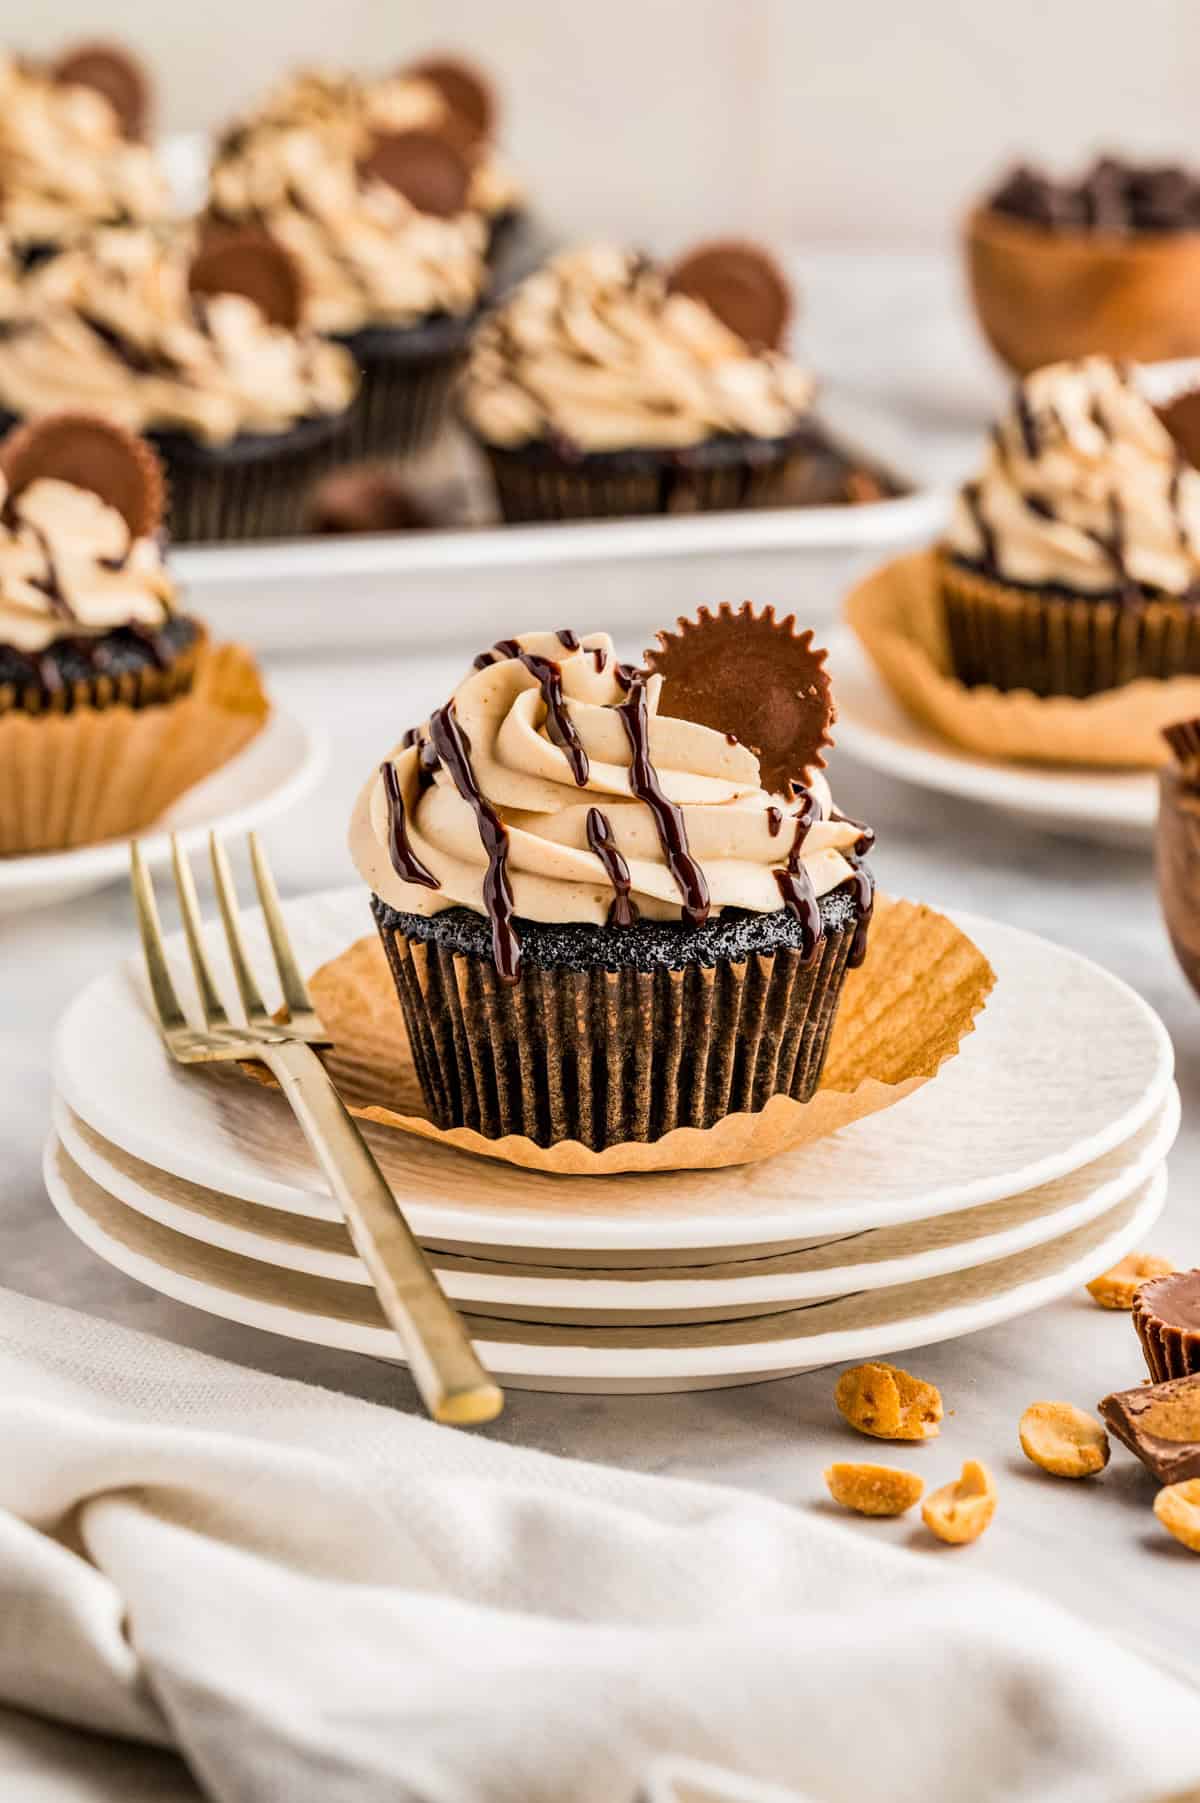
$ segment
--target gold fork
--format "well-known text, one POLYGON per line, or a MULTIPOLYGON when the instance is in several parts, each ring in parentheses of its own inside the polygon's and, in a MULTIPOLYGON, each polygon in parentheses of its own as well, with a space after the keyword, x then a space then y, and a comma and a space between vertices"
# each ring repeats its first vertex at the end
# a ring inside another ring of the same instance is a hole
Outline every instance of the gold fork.
POLYGON ((282 1022, 268 1013, 247 955, 239 918, 237 894, 225 849, 214 833, 209 837, 213 876, 230 957, 246 1024, 231 1023, 214 979, 205 946, 191 864, 175 835, 171 839, 174 874, 183 925, 205 1027, 199 1031, 187 1020, 168 967, 152 879, 138 843, 131 845, 131 880, 151 994, 167 1051, 182 1065, 251 1059, 262 1063, 275 1075, 342 1209, 353 1241, 369 1272, 383 1310, 400 1339, 424 1404, 434 1419, 461 1426, 495 1419, 503 1407, 503 1394, 482 1367, 460 1317, 439 1286, 358 1127, 312 1047, 331 1042, 317 1014, 293 952, 267 858, 256 834, 248 835, 254 877, 287 1015, 282 1022))

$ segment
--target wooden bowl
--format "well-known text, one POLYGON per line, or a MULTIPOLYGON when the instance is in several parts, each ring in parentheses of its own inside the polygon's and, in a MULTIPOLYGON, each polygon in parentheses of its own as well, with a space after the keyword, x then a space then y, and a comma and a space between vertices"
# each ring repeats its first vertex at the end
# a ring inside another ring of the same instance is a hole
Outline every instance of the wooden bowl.
POLYGON ((1174 763, 1160 769, 1160 805, 1156 834, 1156 866, 1160 904, 1177 961, 1193 989, 1200 995, 1200 791, 1188 784, 1174 763))
POLYGON ((1097 353, 1144 362, 1200 355, 1200 232, 1119 234, 1049 229, 1012 218, 985 207, 972 211, 965 225, 966 265, 973 302, 985 336, 1000 358, 1020 375, 1049 363, 1097 353))

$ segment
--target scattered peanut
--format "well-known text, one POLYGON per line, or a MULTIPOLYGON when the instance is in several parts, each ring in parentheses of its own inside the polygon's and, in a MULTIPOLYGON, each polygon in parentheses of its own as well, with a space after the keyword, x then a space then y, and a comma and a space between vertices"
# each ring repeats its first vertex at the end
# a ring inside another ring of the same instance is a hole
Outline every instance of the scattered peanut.
POLYGON ((979 1461, 969 1460, 964 1463, 959 1479, 944 1486, 927 1497, 922 1506, 922 1517, 927 1527, 941 1540, 955 1545, 970 1542, 980 1537, 992 1520, 996 1505, 996 1492, 990 1471, 979 1461))
POLYGON ((937 1435, 943 1414, 942 1398, 937 1388, 896 1367, 880 1363, 868 1363, 844 1372, 838 1380, 835 1390, 836 1405, 848 1423, 862 1433, 875 1438, 917 1441, 937 1435))
POLYGON ((1037 1402, 1024 1412, 1019 1425, 1019 1436, 1022 1450, 1033 1463, 1053 1475, 1069 1478, 1087 1477, 1103 1469, 1109 1461, 1110 1449, 1107 1434, 1099 1421, 1073 1405, 1062 1402, 1037 1402))
POLYGON ((872 1464, 839 1462, 830 1466, 824 1473, 826 1483, 835 1502, 846 1508, 868 1516, 897 1516, 906 1512, 921 1498, 924 1488, 923 1478, 914 1473, 872 1464))
POLYGON ((1171 1260, 1152 1254, 1135 1252, 1127 1255, 1113 1267, 1088 1284, 1087 1289, 1093 1300, 1101 1307, 1113 1310, 1132 1310, 1136 1290, 1143 1283, 1154 1278, 1170 1275, 1177 1269, 1171 1260))
POLYGON ((1200 1552, 1200 1479, 1194 1478, 1163 1488, 1158 1492, 1153 1507, 1157 1519, 1177 1540, 1194 1552, 1200 1552))

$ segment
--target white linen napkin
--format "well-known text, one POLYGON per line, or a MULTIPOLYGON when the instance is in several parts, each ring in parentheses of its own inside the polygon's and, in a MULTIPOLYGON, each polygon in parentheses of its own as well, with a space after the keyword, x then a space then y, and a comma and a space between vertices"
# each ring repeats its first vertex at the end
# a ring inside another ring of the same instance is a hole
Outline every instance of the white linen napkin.
POLYGON ((175 1747, 209 1797, 235 1803, 629 1803, 662 1758, 707 1762, 824 1803, 955 1803, 1019 1797, 1046 1803, 1137 1803, 1200 1778, 1200 1714, 1195 1693, 1032 1594, 972 1578, 968 1551, 931 1564, 865 1542, 823 1515, 724 1489, 641 1476, 519 1451, 376 1406, 239 1368, 58 1308, 0 1291, 0 1701, 99 1731, 175 1747))

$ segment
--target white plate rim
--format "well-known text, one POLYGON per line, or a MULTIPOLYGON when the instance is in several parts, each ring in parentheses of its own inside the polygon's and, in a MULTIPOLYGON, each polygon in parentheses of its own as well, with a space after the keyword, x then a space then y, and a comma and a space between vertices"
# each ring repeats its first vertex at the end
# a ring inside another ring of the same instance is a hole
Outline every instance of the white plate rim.
MULTIPOLYGON (((617 1347, 605 1344, 598 1335, 635 1329, 541 1328, 542 1342, 520 1342, 520 1323, 507 1323, 504 1338, 489 1339, 487 1318, 475 1317, 475 1344, 486 1366, 497 1375, 610 1383, 755 1375, 812 1368, 958 1338, 1032 1311, 1082 1285, 1137 1244, 1162 1211, 1167 1193, 1167 1170, 1161 1165, 1139 1193, 1106 1215, 1042 1249, 1071 1246, 1065 1263, 979 1300, 946 1304, 926 1315, 771 1342, 760 1337, 752 1344, 617 1347)), ((152 1289, 205 1312, 288 1337, 403 1362, 390 1331, 252 1299, 179 1273, 118 1241, 97 1224, 72 1194, 61 1168, 57 1135, 49 1134, 42 1166, 48 1195, 64 1224, 103 1260, 152 1289)), ((757 1316, 743 1323, 723 1323, 724 1328, 770 1333, 773 1316, 757 1316)), ((641 1331, 704 1334, 704 1327, 641 1331)), ((135 1223, 143 1218, 125 1210, 135 1223)))

